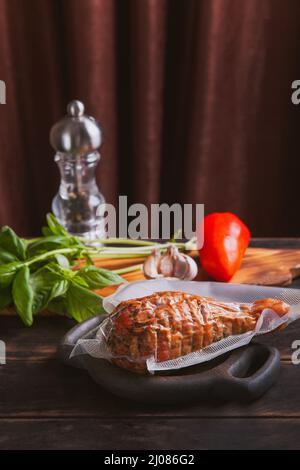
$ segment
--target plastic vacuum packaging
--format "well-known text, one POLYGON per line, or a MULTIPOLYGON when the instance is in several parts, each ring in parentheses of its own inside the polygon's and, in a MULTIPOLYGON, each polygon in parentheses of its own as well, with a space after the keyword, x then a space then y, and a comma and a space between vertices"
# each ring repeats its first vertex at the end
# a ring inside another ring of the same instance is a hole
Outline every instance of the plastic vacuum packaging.
POLYGON ((152 373, 183 368, 209 361, 234 349, 248 344, 254 336, 263 334, 283 328, 293 321, 300 317, 300 289, 294 289, 208 282, 198 282, 162 279, 124 284, 111 296, 104 299, 104 307, 109 315, 93 333, 89 339, 80 338, 70 355, 88 354, 94 357, 108 360, 120 367, 138 373, 152 373))

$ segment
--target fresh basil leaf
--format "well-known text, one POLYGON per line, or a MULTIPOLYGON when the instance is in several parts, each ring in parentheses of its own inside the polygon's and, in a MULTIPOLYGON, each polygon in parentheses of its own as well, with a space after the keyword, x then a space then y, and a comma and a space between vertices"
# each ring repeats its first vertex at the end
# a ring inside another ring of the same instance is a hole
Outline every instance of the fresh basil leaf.
MULTIPOLYGON (((33 291, 33 297, 32 310, 34 315, 45 309, 49 301, 49 299, 51 288, 50 286, 42 285, 40 286, 34 286, 33 291)), ((32 287, 32 282, 31 285, 32 287)))
POLYGON ((89 287, 87 283, 84 279, 79 276, 76 275, 77 273, 78 272, 71 269, 66 269, 55 263, 50 263, 46 268, 51 272, 63 280, 67 280, 68 282, 72 282, 71 281, 77 285, 88 288, 89 287))
POLYGON ((0 310, 2 310, 12 304, 13 300, 12 298, 11 287, 9 287, 0 290, 0 310))
POLYGON ((49 213, 47 216, 47 221, 48 227, 44 227, 42 230, 43 235, 48 238, 55 236, 62 238, 61 243, 64 243, 64 246, 75 246, 82 247, 84 250, 85 246, 78 237, 72 235, 61 225, 53 214, 49 213))
POLYGON ((92 258, 88 252, 87 252, 83 255, 86 261, 86 265, 89 266, 93 266, 94 264, 94 262, 92 258))
POLYGON ((70 242, 70 246, 72 246, 77 247, 82 249, 85 254, 86 247, 84 243, 79 239, 79 237, 69 235, 70 242))
POLYGON ((10 285, 12 283, 17 271, 24 265, 19 261, 15 262, 9 263, 8 264, 0 265, 0 288, 6 287, 10 285))
POLYGON ((87 282, 80 276, 79 275, 75 275, 72 280, 74 284, 87 288, 89 288, 89 286, 87 282))
POLYGON ((125 282, 124 279, 117 274, 112 272, 112 271, 101 268, 94 266, 87 266, 82 268, 76 272, 75 281, 78 276, 85 281, 87 285, 90 289, 100 289, 110 285, 114 285, 119 284, 125 282))
POLYGON ((46 237, 39 240, 28 245, 28 256, 30 257, 35 256, 46 251, 49 251, 62 248, 68 248, 70 245, 70 238, 61 236, 52 235, 47 237, 46 237))
POLYGON ((58 264, 54 262, 50 262, 46 267, 46 269, 57 276, 57 278, 71 281, 74 277, 76 273, 76 272, 70 269, 66 269, 62 267, 58 264))
POLYGON ((61 267, 65 269, 69 269, 70 268, 70 264, 69 261, 66 256, 65 256, 61 254, 57 254, 56 253, 55 258, 57 262, 61 267))
POLYGON ((65 237, 61 236, 51 235, 51 236, 43 238, 28 245, 28 257, 32 257, 37 256, 46 252, 58 249, 69 248, 73 248, 78 250, 76 254, 76 250, 71 258, 78 258, 82 250, 86 252, 86 248, 82 248, 82 244, 80 240, 79 241, 73 237, 65 237))
POLYGON ((29 326, 32 324, 33 315, 46 308, 49 302, 56 298, 64 295, 68 288, 68 281, 64 280, 59 280, 54 274, 43 268, 30 275, 29 268, 27 267, 23 267, 16 276, 13 285, 13 297, 17 310, 25 324, 29 326))
POLYGON ((14 302, 18 313, 26 326, 31 326, 33 322, 33 291, 30 284, 30 271, 28 266, 23 266, 18 272, 15 277, 13 283, 12 293, 14 302))
POLYGON ((36 314, 47 307, 48 303, 53 299, 60 296, 64 295, 68 288, 68 280, 62 280, 54 273, 44 267, 33 273, 30 277, 30 285, 33 292, 33 314, 36 314))
POLYGON ((50 227, 44 226, 41 230, 43 237, 47 238, 51 236, 53 236, 53 234, 51 230, 48 228, 50 227))
POLYGON ((68 281, 62 280, 55 282, 52 286, 48 284, 43 286, 33 288, 34 295, 33 302, 33 314, 36 314, 43 310, 45 310, 48 306, 49 302, 59 297, 63 296, 66 292, 69 284, 68 281))
POLYGON ((17 261, 18 261, 18 258, 10 252, 6 250, 5 250, 0 247, 0 265, 10 263, 17 261))
POLYGON ((69 286, 69 282, 66 280, 59 280, 61 281, 57 281, 52 287, 50 293, 48 302, 51 301, 56 298, 59 297, 63 296, 67 291, 69 286))
POLYGON ((68 314, 72 317, 79 322, 81 322, 93 316, 98 315, 104 313, 103 304, 103 299, 98 295, 81 286, 71 283, 71 284, 66 294, 66 305, 68 314))
POLYGON ((9 252, 17 258, 21 260, 26 260, 26 245, 22 239, 18 237, 15 233, 10 227, 5 226, 0 229, 0 251, 4 250, 9 252))
POLYGON ((55 283, 57 279, 54 275, 44 268, 41 268, 35 272, 31 274, 29 282, 33 293, 33 309, 34 313, 42 309, 47 302, 50 291, 53 283, 55 283))
POLYGON ((48 229, 47 233, 49 234, 50 233, 53 235, 68 236, 66 237, 70 236, 69 232, 59 223, 55 216, 51 213, 50 213, 48 214, 47 215, 47 219, 48 229))
POLYGON ((69 316, 67 310, 66 302, 64 298, 62 297, 58 297, 49 302, 48 306, 48 310, 54 313, 61 315, 69 316))

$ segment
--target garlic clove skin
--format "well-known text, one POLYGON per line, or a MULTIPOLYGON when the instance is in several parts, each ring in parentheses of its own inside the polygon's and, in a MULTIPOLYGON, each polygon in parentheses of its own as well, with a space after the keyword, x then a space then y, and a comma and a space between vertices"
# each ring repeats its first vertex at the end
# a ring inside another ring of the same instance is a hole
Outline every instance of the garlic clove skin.
POLYGON ((163 277, 159 274, 158 269, 158 267, 160 259, 160 253, 158 249, 155 249, 146 259, 143 266, 143 270, 144 274, 147 279, 155 279, 159 277, 163 277))
POLYGON ((182 280, 192 280, 197 276, 198 272, 198 268, 197 264, 193 258, 187 255, 183 254, 180 253, 176 260, 175 259, 174 268, 174 277, 175 277, 182 280))
POLYGON ((170 247, 167 251, 167 253, 161 256, 159 261, 158 270, 164 277, 174 277, 174 262, 173 253, 170 247))
POLYGON ((152 254, 144 261, 144 274, 146 278, 151 279, 165 277, 186 280, 191 280, 195 278, 198 272, 198 268, 194 259, 187 255, 179 252, 176 246, 171 245, 165 254, 161 255, 158 250, 154 250, 152 254))

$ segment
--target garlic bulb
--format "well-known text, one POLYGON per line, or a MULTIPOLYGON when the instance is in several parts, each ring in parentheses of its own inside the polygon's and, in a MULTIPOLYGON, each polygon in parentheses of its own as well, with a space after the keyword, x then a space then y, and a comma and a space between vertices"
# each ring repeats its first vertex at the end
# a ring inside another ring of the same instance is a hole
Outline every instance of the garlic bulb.
POLYGON ((157 249, 153 251, 151 255, 145 260, 143 268, 145 277, 149 279, 153 279, 163 277, 170 277, 183 280, 191 280, 195 278, 198 272, 198 268, 196 263, 193 258, 185 254, 179 252, 177 246, 171 245, 165 254, 161 255, 157 249))
POLYGON ((160 253, 158 249, 154 249, 151 254, 151 255, 147 257, 144 263, 143 268, 144 274, 146 278, 153 279, 163 276, 158 274, 158 269, 160 257, 160 253))

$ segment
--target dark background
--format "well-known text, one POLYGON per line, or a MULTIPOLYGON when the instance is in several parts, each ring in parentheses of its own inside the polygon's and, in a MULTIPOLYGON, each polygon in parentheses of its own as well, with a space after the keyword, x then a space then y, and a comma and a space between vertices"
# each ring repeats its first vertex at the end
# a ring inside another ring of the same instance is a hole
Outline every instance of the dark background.
POLYGON ((7 105, 0 105, 0 224, 8 224, 24 235, 38 233, 58 186, 58 173, 48 141, 49 130, 52 124, 64 114, 67 102, 75 97, 84 101, 88 113, 96 117, 104 128, 105 138, 98 173, 100 187, 109 202, 116 203, 118 194, 127 194, 130 201, 148 203, 158 202, 205 203, 207 212, 229 210, 235 212, 245 220, 255 236, 300 236, 299 188, 300 128, 300 108, 291 104, 291 82, 300 78, 300 2, 296 0, 0 0, 0 79, 5 80, 7 88, 7 105))

